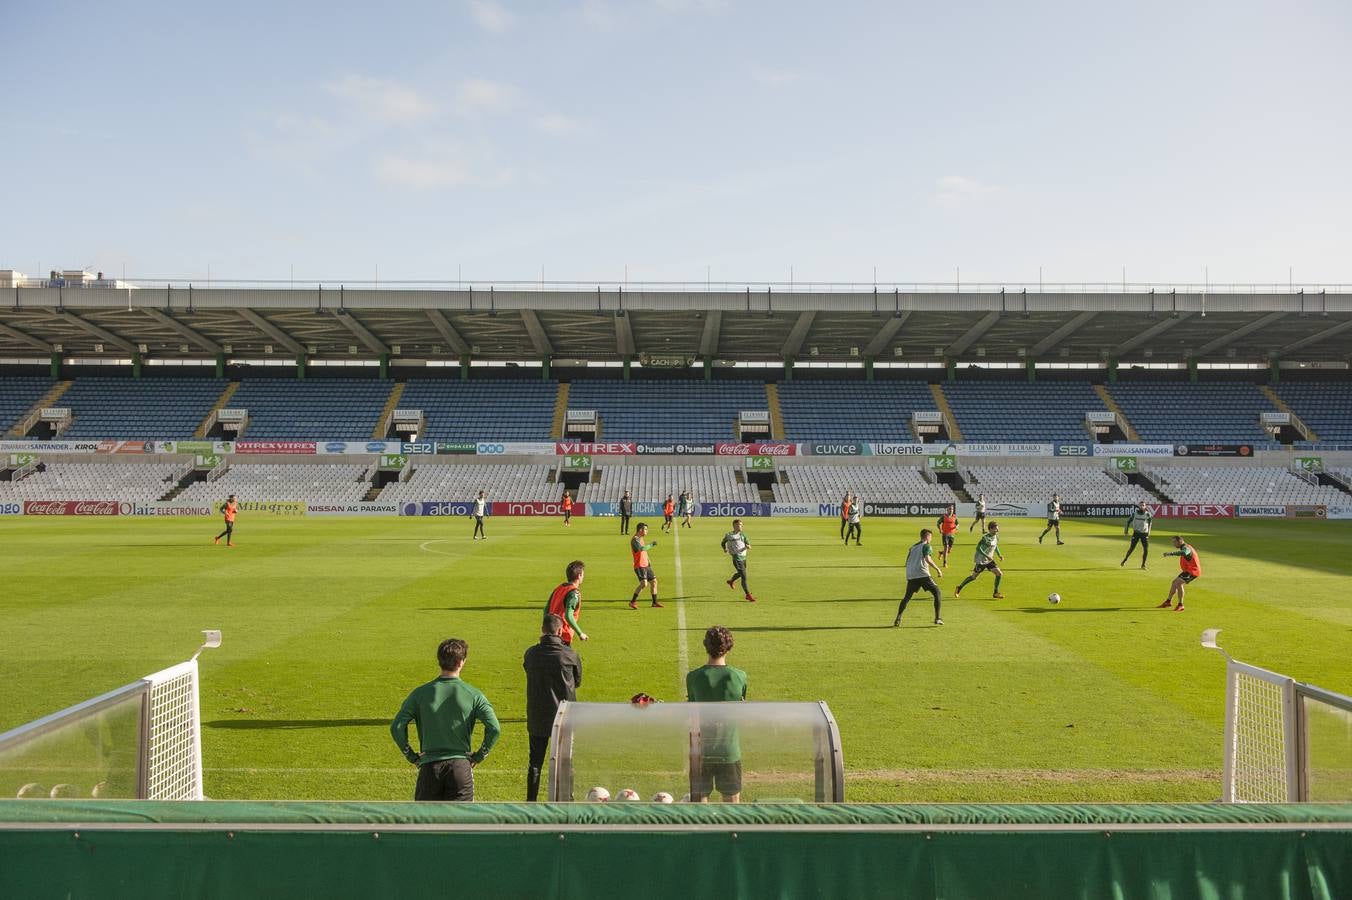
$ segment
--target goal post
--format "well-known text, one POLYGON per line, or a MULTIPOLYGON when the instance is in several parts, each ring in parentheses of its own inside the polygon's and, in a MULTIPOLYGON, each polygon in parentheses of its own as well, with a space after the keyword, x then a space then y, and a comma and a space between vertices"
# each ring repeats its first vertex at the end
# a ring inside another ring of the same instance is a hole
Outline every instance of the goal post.
POLYGON ((1209 629, 1202 634, 1202 646, 1222 653, 1227 660, 1224 744, 1223 801, 1233 803, 1352 802, 1352 698, 1232 658, 1217 642, 1219 629, 1209 629))
MULTIPOLYGON (((0 797, 180 800, 204 800, 201 733, 199 668, 196 655, 190 660, 146 676, 131 683, 0 734, 0 797)), ((220 646, 219 632, 210 632, 202 648, 220 646)))

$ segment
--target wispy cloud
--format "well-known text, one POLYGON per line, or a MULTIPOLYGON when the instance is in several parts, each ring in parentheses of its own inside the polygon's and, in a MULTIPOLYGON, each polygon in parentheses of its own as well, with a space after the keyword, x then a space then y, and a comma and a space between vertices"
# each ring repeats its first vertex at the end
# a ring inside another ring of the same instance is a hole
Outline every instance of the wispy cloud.
POLYGON ((618 10, 606 0, 583 0, 580 7, 580 14, 584 22, 588 25, 599 30, 607 31, 615 29, 620 24, 620 15, 618 10))
POLYGON ((754 82, 763 86, 776 88, 791 85, 801 80, 800 74, 791 70, 752 64, 749 69, 750 76, 754 82))
POLYGON ((364 117, 386 123, 406 125, 425 120, 437 112, 436 105, 412 88, 392 80, 353 74, 325 84, 325 90, 364 117))
POLYGON ((967 204, 996 192, 996 188, 970 177, 961 175, 946 175, 939 178, 936 183, 936 199, 942 206, 955 207, 967 204))
POLYGON ((375 173, 380 180, 396 185, 423 190, 441 190, 462 187, 494 188, 506 186, 514 181, 514 171, 490 160, 489 155, 458 144, 444 144, 417 154, 389 154, 379 159, 375 166, 375 173))
POLYGON ((726 8, 729 4, 724 0, 654 0, 656 6, 665 11, 675 13, 706 12, 717 12, 726 8))
POLYGON ((513 106, 518 98, 519 92, 515 87, 507 83, 483 79, 468 79, 460 82, 456 87, 455 94, 457 108, 462 112, 470 113, 481 112, 500 112, 513 106))
POLYGON ((494 33, 503 33, 509 30, 517 21, 517 16, 500 4, 489 0, 468 0, 469 12, 472 20, 483 30, 494 33))
POLYGON ((581 120, 560 113, 549 113, 537 117, 534 123, 537 129, 548 134, 560 136, 565 136, 578 134, 584 131, 586 126, 581 120))

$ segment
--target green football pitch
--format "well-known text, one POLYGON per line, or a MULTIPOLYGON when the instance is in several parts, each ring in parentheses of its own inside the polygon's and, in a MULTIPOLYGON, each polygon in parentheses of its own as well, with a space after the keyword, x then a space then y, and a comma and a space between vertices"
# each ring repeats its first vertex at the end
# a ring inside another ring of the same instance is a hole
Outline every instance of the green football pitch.
POLYGON ((0 731, 113 688, 189 656, 207 626, 224 630, 224 645, 202 657, 205 788, 216 799, 406 799, 416 775, 389 740, 388 723, 410 688, 436 676, 435 647, 443 637, 464 637, 471 646, 464 677, 488 694, 504 726, 501 741, 477 773, 479 799, 521 800, 526 762, 522 652, 536 640, 543 603, 571 558, 586 560, 582 700, 621 702, 640 690, 669 701, 683 699, 682 659, 701 664, 703 629, 721 623, 737 635, 731 661, 748 672, 752 699, 827 700, 840 726, 851 801, 1206 801, 1220 797, 1224 662, 1198 645, 1204 627, 1224 628, 1223 643, 1237 657, 1334 690, 1352 692, 1352 528, 1343 523, 1295 521, 1159 522, 1148 571, 1117 565, 1126 546, 1120 522, 1069 521, 1063 547, 1036 543, 1042 522, 1004 520, 1005 600, 992 600, 989 573, 953 601, 951 591, 970 568, 973 539, 964 522, 953 564, 943 579, 945 626, 935 628, 927 594, 914 600, 900 629, 891 627, 903 580, 901 562, 922 521, 866 520, 863 546, 841 546, 835 519, 748 520, 753 605, 725 586, 730 567, 718 544, 727 522, 705 519, 676 536, 661 535, 652 556, 665 609, 627 609, 635 577, 616 519, 490 519, 488 541, 471 543, 469 519, 241 519, 236 549, 212 545, 215 521, 0 519, 4 590, 0 597, 0 731), (1185 612, 1157 610, 1178 563, 1160 556, 1177 527, 1196 545, 1206 574, 1189 592, 1185 612), (1045 600, 1051 590, 1065 598, 1056 608, 1045 600))

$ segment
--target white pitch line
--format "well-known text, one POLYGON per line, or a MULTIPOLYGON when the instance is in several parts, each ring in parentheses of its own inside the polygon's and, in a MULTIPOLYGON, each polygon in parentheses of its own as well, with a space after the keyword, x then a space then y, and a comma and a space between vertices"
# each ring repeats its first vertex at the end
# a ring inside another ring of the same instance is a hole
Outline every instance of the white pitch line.
POLYGON ((422 551, 437 555, 453 556, 456 554, 447 553, 443 551, 429 549, 429 544, 442 543, 448 543, 449 539, 435 539, 421 543, 418 548, 422 551))
POLYGON ((685 678, 688 668, 688 653, 686 639, 686 617, 683 582, 682 565, 680 553, 679 523, 674 530, 675 553, 674 555, 675 569, 676 613, 678 633, 678 684, 682 696, 684 696, 685 678))

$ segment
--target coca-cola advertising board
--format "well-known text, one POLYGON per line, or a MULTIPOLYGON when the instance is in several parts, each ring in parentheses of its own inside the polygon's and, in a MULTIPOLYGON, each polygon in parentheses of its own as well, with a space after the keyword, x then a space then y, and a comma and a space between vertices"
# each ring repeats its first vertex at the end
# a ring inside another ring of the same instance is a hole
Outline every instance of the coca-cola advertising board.
POLYGON ((28 500, 24 502, 24 516, 115 516, 120 514, 119 501, 109 500, 28 500))
POLYGON ((721 456, 796 456, 798 447, 795 443, 783 442, 766 442, 764 443, 718 443, 713 446, 715 454, 721 456))

